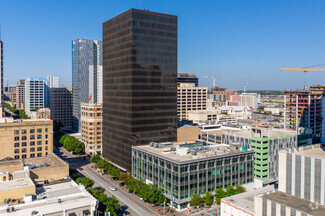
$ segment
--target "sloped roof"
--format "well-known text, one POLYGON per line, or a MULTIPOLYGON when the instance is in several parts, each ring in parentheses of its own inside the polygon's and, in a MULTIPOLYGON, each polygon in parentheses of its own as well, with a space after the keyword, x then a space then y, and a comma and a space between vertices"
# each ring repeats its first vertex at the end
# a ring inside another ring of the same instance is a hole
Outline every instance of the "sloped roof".
POLYGON ((246 108, 249 112, 251 109, 249 106, 222 106, 218 108, 222 111, 227 111, 231 109, 232 108, 235 112, 242 111, 246 108))

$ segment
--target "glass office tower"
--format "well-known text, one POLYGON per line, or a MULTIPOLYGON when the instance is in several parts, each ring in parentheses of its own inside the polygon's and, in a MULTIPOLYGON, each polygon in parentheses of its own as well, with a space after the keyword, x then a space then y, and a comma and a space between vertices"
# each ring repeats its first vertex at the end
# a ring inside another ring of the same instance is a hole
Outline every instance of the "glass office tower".
POLYGON ((129 171, 131 170, 131 146, 148 144, 152 141, 164 142, 177 140, 177 16, 152 12, 145 10, 131 9, 103 23, 103 156, 108 158, 117 165, 129 171))
POLYGON ((72 105, 73 109, 72 116, 72 120, 73 130, 80 131, 80 118, 81 114, 80 107, 80 103, 102 103, 102 41, 98 40, 86 39, 79 38, 72 41, 72 96, 73 100, 72 105))

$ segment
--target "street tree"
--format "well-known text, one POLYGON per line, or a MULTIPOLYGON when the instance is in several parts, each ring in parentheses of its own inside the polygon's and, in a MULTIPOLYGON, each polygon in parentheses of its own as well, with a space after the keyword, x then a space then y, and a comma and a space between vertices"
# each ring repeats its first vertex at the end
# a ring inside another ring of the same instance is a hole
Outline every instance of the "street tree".
POLYGON ((192 207, 196 207, 199 206, 199 207, 203 205, 203 201, 201 197, 198 193, 194 193, 191 198, 190 204, 192 207))
POLYGON ((204 196, 203 199, 204 203, 209 206, 211 206, 213 203, 213 198, 212 194, 208 191, 206 191, 204 196))

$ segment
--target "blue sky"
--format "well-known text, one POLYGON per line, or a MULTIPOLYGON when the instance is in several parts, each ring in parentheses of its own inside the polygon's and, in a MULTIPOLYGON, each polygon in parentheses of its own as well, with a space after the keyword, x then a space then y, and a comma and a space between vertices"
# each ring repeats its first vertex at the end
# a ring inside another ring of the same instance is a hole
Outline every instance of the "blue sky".
MULTIPOLYGON (((222 78, 216 81, 219 86, 231 89, 243 89, 242 82, 248 82, 247 90, 266 89, 272 89, 277 90, 302 88, 304 80, 309 84, 324 84, 325 73, 280 72, 278 67, 302 67, 325 64, 324 52, 325 48, 325 1, 279 0, 268 1, 252 0, 159 0, 131 0, 127 1, 119 0, 45 0, 0 0, 0 23, 2 27, 2 40, 4 44, 4 77, 9 79, 9 84, 15 84, 17 79, 35 76, 45 77, 49 75, 59 75, 61 84, 71 87, 71 41, 77 37, 96 39, 102 39, 102 23, 107 20, 131 8, 147 9, 158 12, 173 14, 178 16, 178 72, 195 73, 199 77, 216 75, 222 78)), ((212 80, 200 78, 200 86, 212 86, 212 80)))

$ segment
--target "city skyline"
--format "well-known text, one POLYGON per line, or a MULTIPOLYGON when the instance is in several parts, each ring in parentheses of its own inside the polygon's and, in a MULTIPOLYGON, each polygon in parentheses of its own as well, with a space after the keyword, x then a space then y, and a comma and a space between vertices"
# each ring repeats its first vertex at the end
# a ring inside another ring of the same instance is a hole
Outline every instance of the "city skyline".
POLYGON ((256 1, 246 2, 235 1, 225 2, 215 2, 207 1, 199 3, 195 1, 166 1, 159 4, 147 1, 134 1, 112 2, 100 1, 76 4, 76 1, 54 3, 37 1, 33 5, 22 1, 8 2, 1 1, 1 5, 3 9, 0 15, 0 23, 2 27, 1 39, 5 43, 4 50, 4 77, 9 79, 9 84, 14 85, 18 79, 32 76, 52 75, 59 76, 63 86, 71 86, 71 76, 67 76, 71 71, 71 41, 77 37, 101 40, 101 28, 102 22, 123 12, 130 8, 137 8, 177 15, 179 19, 179 26, 178 73, 195 73, 199 78, 199 85, 211 87, 213 81, 202 77, 215 75, 222 77, 215 83, 222 88, 243 90, 243 82, 248 82, 247 90, 278 90, 303 88, 305 79, 308 85, 317 84, 325 75, 321 73, 280 72, 279 67, 302 67, 323 64, 320 54, 324 48, 321 26, 325 15, 321 14, 325 7, 325 3, 320 1, 306 2, 305 1, 260 3, 256 1), (87 12, 88 8, 97 5, 103 5, 92 13, 87 12), (75 6, 79 10, 72 10, 75 6), (88 16, 79 16, 86 13, 88 16))

